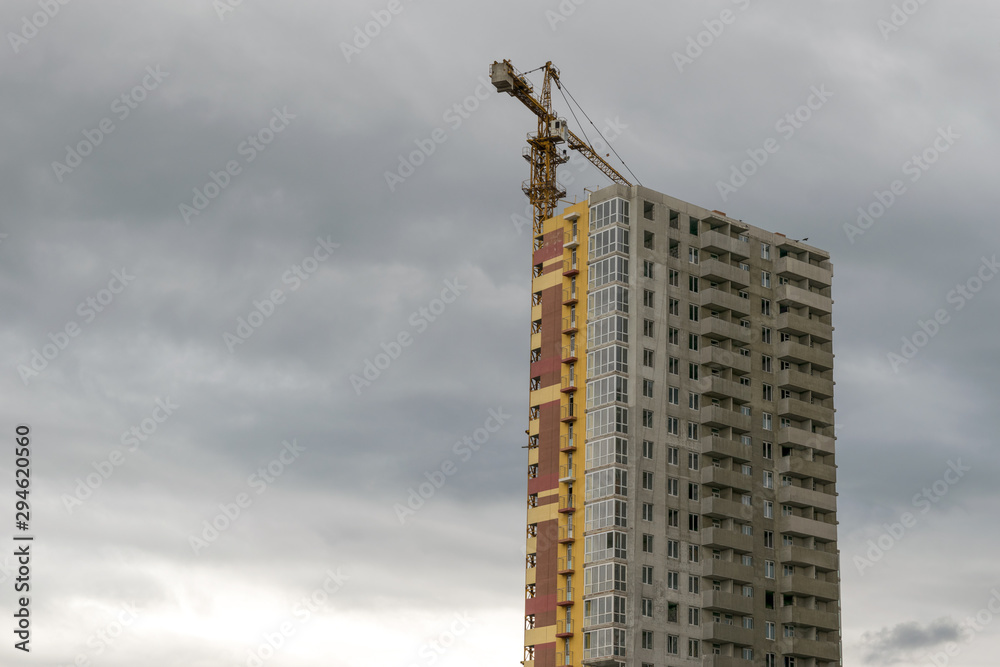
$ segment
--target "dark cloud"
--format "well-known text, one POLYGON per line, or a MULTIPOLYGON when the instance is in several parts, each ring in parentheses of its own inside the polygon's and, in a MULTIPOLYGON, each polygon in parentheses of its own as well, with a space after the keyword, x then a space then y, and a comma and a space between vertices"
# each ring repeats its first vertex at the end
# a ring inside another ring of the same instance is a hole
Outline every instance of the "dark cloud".
POLYGON ((862 635, 862 642, 864 646, 864 660, 866 664, 887 665, 897 664, 936 647, 946 642, 954 642, 959 638, 961 630, 960 625, 950 618, 940 618, 925 625, 915 622, 907 622, 873 632, 868 632, 862 635))

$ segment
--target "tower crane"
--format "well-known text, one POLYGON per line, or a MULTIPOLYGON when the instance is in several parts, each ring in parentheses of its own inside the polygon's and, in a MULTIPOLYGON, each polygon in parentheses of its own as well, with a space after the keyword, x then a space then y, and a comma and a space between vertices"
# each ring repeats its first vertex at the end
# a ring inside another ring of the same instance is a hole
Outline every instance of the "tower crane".
POLYGON ((536 249, 541 246, 542 224, 544 220, 553 217, 558 200, 566 196, 566 191, 559 186, 556 175, 557 167, 569 160, 567 147, 580 153, 614 182, 628 186, 633 184, 593 150, 591 145, 570 131, 564 118, 560 118, 552 111, 551 88, 552 81, 562 91, 559 70, 549 61, 541 68, 545 71, 540 96, 535 96, 533 87, 524 74, 519 73, 508 60, 494 62, 490 67, 491 80, 496 89, 518 99, 539 118, 537 132, 527 134, 529 147, 524 149, 523 156, 531 166, 531 177, 522 183, 522 189, 528 197, 533 209, 533 230, 536 249))

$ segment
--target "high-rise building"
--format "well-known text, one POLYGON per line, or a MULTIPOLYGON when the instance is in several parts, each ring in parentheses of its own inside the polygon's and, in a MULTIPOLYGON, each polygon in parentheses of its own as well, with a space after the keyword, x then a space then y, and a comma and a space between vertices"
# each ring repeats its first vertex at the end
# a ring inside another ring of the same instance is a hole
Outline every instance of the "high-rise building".
POLYGON ((546 221, 533 255, 527 535, 525 667, 593 665, 599 667, 832 667, 841 665, 833 386, 831 266, 828 252, 642 187, 613 185, 546 221))

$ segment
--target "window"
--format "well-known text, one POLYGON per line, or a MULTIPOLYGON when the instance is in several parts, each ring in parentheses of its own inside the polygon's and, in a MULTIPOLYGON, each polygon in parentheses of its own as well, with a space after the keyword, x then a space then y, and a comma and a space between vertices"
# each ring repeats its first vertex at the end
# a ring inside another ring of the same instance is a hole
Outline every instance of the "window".
MULTIPOLYGON (((781 485, 784 486, 791 486, 792 484, 792 480, 791 476, 786 475, 782 475, 781 478, 781 485)), ((784 456, 784 451, 783 454, 784 456)))
POLYGON ((747 476, 751 476, 752 474, 752 466, 748 464, 742 464, 741 469, 742 474, 747 476))
POLYGON ((771 285, 771 276, 770 272, 762 271, 761 282, 762 287, 769 288, 771 285))
POLYGON ((649 503, 642 503, 642 521, 653 521, 653 505, 649 503))
POLYGON ((687 436, 689 440, 699 440, 699 424, 692 422, 688 422, 688 429, 687 436))
POLYGON ((668 478, 667 487, 667 492, 669 496, 678 496, 679 486, 679 480, 676 478, 668 478))
POLYGON ((772 414, 764 412, 762 415, 762 428, 768 431, 772 430, 772 414))
POLYGON ((770 245, 762 243, 761 246, 761 259, 770 259, 770 245))
POLYGON ((745 416, 751 416, 752 412, 750 406, 746 405, 741 405, 740 408, 740 413, 745 416))
POLYGON ((679 304, 679 300, 671 298, 668 301, 668 315, 679 316, 680 311, 679 304))
POLYGON ((792 506, 788 505, 782 505, 782 516, 791 516, 794 514, 792 506))
POLYGON ((644 231, 644 248, 648 249, 652 249, 654 244, 654 234, 648 231, 644 231))
POLYGON ((763 484, 764 488, 769 489, 773 489, 773 472, 769 471, 763 471, 763 484))
POLYGON ((691 470, 699 470, 699 454, 694 452, 689 452, 688 457, 688 468, 691 470))
POLYGON ((689 379, 695 380, 699 380, 699 364, 693 363, 689 363, 689 379))
POLYGON ((688 558, 689 562, 695 563, 699 562, 700 558, 700 547, 697 545, 689 545, 688 552, 688 558))
POLYGON ((795 567, 792 565, 783 565, 783 576, 793 576, 795 573, 795 567))
POLYGON ((669 360, 669 365, 668 372, 675 375, 679 374, 679 359, 671 357, 669 360))
POLYGON ((653 566, 642 566, 642 584, 653 584, 653 566))
POLYGON ((696 607, 688 607, 688 624, 694 626, 700 625, 700 609, 696 607))
POLYGON ((693 217, 689 216, 689 233, 693 235, 698 235, 699 231, 699 220, 693 217))
POLYGON ((689 408, 693 410, 700 410, 700 395, 693 393, 689 393, 689 408))
POLYGON ((775 577, 775 566, 774 561, 765 560, 764 563, 765 567, 764 570, 764 574, 765 578, 774 579, 775 577))
POLYGON ((667 463, 671 465, 679 465, 679 449, 676 447, 668 447, 667 463))
POLYGON ((773 549, 774 547, 773 531, 764 531, 764 547, 766 548, 773 549))
POLYGON ((627 537, 625 533, 615 530, 607 532, 585 536, 584 540, 585 546, 585 563, 615 558, 627 559, 627 537))
POLYGON ((762 394, 763 400, 769 401, 773 401, 773 389, 772 385, 766 384, 762 384, 762 394))
POLYGON ((783 625, 783 633, 784 637, 789 638, 795 638, 794 630, 794 626, 790 625, 783 625))
POLYGON ((753 587, 748 585, 742 585, 742 597, 753 598, 753 587))
POLYGON ((742 290, 738 290, 737 294, 739 298, 745 299, 749 299, 749 292, 742 290))
MULTIPOLYGON (((753 661, 753 649, 749 647, 742 647, 741 651, 742 659, 746 661, 753 661)), ((743 619, 751 621, 751 628, 752 626, 752 617, 746 617, 743 619)))
POLYGON ((642 390, 642 395, 645 397, 653 398, 653 380, 643 379, 642 390))
POLYGON ((689 523, 688 530, 691 532, 698 532, 700 527, 700 516, 696 514, 689 514, 689 523))
POLYGON ((679 329, 670 327, 672 328, 668 328, 668 343, 672 345, 679 345, 679 329))
MULTIPOLYGON (((765 638, 769 640, 775 640, 775 623, 768 620, 765 624, 765 638)), ((768 658, 772 659, 769 662, 773 667, 773 654, 768 654, 768 658)))
POLYGON ((741 496, 742 502, 742 504, 746 506, 752 506, 752 496, 749 494, 744 494, 741 496))
POLYGON ((607 468, 592 472, 587 472, 586 477, 586 501, 596 500, 614 495, 627 496, 628 474, 626 470, 619 468, 607 468))
POLYGON ((791 656, 784 656, 784 667, 796 667, 795 657, 791 656))
POLYGON ((700 487, 697 483, 689 482, 688 485, 688 499, 695 501, 699 500, 699 491, 700 487))
POLYGON ((780 428, 786 428, 791 426, 792 424, 791 420, 786 418, 780 418, 780 423, 779 421, 780 428))
POLYGON ((642 483, 643 489, 648 490, 653 490, 653 473, 648 471, 643 471, 643 479, 642 483))
POLYGON ((602 597, 585 601, 584 606, 584 622, 585 626, 609 623, 625 623, 626 598, 618 595, 608 595, 602 597))
POLYGON ((643 365, 647 367, 653 367, 654 363, 654 351, 650 349, 644 349, 643 354, 643 365))
POLYGON ((740 379, 740 384, 743 386, 751 386, 751 378, 748 376, 741 376, 740 379))
POLYGON ((741 531, 743 535, 749 536, 753 536, 753 528, 751 524, 741 524, 741 531))
POLYGON ((769 345, 772 341, 771 336, 772 336, 772 332, 771 328, 767 327, 762 327, 762 337, 761 342, 769 345))
MULTIPOLYGON (((666 653, 670 655, 679 655, 679 637, 675 635, 667 635, 667 646, 666 653)), ((676 603, 673 607, 676 611, 676 603)), ((676 617, 675 619, 671 622, 676 622, 676 617)))
POLYGON ((646 319, 643 322, 643 335, 646 337, 654 337, 654 321, 646 319))
POLYGON ((672 435, 679 436, 679 419, 675 417, 667 417, 667 432, 672 435))
POLYGON ((668 509, 667 514, 667 523, 668 527, 679 527, 679 510, 675 509, 668 509))
POLYGON ((679 387, 668 387, 668 404, 679 405, 679 387))
POLYGON ((689 320, 696 322, 699 321, 699 306, 694 304, 689 304, 689 320))
POLYGON ((699 278, 695 276, 689 276, 689 291, 695 293, 699 293, 699 278))
POLYGON ((653 442, 646 440, 644 440, 642 444, 642 452, 643 458, 649 459, 653 459, 653 442))
POLYGON ((629 282, 628 258, 619 256, 613 256, 591 263, 588 272, 589 277, 588 282, 589 288, 592 290, 614 282, 626 284, 629 282))
POLYGON ((644 259, 643 264, 643 276, 650 279, 654 278, 654 268, 653 262, 644 259))
POLYGON ((780 392, 780 397, 782 400, 793 397, 791 395, 791 391, 785 389, 781 389, 780 392))
POLYGON ((700 593, 700 577, 696 575, 689 575, 688 580, 688 592, 696 594, 700 593))
POLYGON ((679 590, 679 573, 677 572, 669 571, 667 578, 667 588, 673 590, 679 590))
POLYGON ((773 501, 764 501, 764 518, 773 518, 773 501))
POLYGON ((749 616, 744 616, 742 620, 742 627, 746 629, 753 629, 754 625, 753 621, 753 617, 749 616))
POLYGON ((668 281, 670 286, 679 287, 679 271, 670 268, 669 273, 669 277, 668 281))
POLYGON ((739 350, 740 355, 746 357, 750 357, 751 355, 751 351, 749 347, 740 347, 739 350))
POLYGON ((689 249, 689 263, 695 264, 699 264, 699 249, 691 247, 689 249))
POLYGON ((654 293, 652 290, 644 289, 643 292, 643 305, 646 307, 654 307, 654 293))
POLYGON ((767 316, 771 315, 771 303, 769 299, 765 299, 761 298, 761 314, 767 316))
POLYGON ((647 617, 653 617, 653 603, 652 599, 648 598, 641 598, 641 612, 642 616, 647 617))
POLYGON ((653 553, 653 535, 647 534, 643 534, 642 539, 642 551, 648 553, 653 553))
POLYGON ((741 562, 743 566, 753 567, 753 559, 752 555, 748 554, 742 554, 741 558, 741 562))
POLYGON ((752 440, 751 436, 745 434, 741 434, 740 439, 741 445, 746 446, 752 446, 752 440))
POLYGON ((676 540, 667 540, 667 557, 673 559, 679 559, 679 553, 680 551, 679 546, 679 542, 676 540))
POLYGON ((794 546, 794 538, 789 535, 782 535, 782 542, 783 546, 794 546))
POLYGON ((603 315, 615 312, 628 313, 629 292, 627 287, 619 285, 611 285, 588 293, 588 320, 594 320, 603 315))
POLYGON ((696 658, 700 656, 700 640, 694 639, 688 639, 688 657, 696 658))

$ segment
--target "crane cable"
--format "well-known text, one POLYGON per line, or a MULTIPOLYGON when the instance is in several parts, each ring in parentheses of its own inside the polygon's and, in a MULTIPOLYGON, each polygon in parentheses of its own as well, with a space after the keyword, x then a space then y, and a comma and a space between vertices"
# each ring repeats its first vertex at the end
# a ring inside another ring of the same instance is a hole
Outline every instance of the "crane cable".
MULTIPOLYGON (((565 91, 573 101, 580 109, 583 114, 622 164, 626 169, 635 179, 638 185, 642 185, 638 178, 613 147, 610 141, 606 139, 581 106, 575 99, 567 88, 565 91)), ((576 117, 575 113, 570 106, 571 114, 573 113, 574 118, 580 126, 591 150, 594 150, 592 145, 583 128, 576 117)), ((562 93, 564 87, 558 79, 556 79, 557 86, 562 93)), ((565 101, 565 93, 563 96, 565 101)), ((567 105, 569 106, 568 100, 567 105)))

